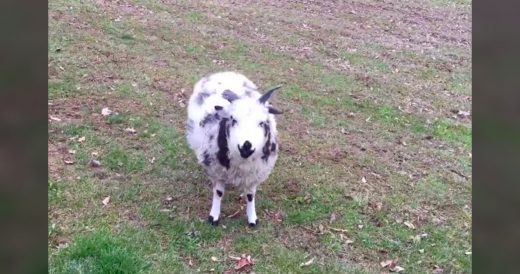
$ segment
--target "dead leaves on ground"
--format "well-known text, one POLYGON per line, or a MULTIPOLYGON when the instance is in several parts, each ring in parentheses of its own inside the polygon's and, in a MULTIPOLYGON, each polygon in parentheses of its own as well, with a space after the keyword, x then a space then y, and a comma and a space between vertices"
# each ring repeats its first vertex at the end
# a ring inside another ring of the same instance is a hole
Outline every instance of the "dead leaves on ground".
POLYGON ((102 203, 105 208, 106 205, 107 207, 110 202, 111 197, 109 196, 105 197, 102 201, 102 203))
POLYGON ((250 272, 254 263, 253 262, 251 255, 242 254, 242 256, 240 257, 229 256, 229 258, 236 260, 236 263, 234 269, 240 272, 250 272))
POLYGON ((391 272, 400 272, 404 271, 404 268, 398 265, 397 266, 398 260, 386 260, 379 263, 382 268, 386 268, 391 272))

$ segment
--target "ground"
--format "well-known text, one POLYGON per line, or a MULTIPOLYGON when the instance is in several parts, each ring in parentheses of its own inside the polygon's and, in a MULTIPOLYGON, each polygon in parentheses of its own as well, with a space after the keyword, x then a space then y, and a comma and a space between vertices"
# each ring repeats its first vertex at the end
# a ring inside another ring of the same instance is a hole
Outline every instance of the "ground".
POLYGON ((254 265, 244 270, 260 273, 376 273, 402 269, 408 273, 471 273, 471 145, 471 2, 467 0, 343 1, 181 1, 103 0, 81 1, 50 0, 49 9, 48 107, 49 111, 49 178, 48 182, 49 264, 50 273, 179 273, 202 272, 233 273, 237 256, 251 255, 254 265), (273 174, 259 189, 256 203, 261 225, 254 229, 247 227, 243 200, 233 191, 226 193, 220 227, 214 228, 206 223, 211 201, 207 180, 185 140, 186 105, 194 83, 205 74, 225 70, 241 71, 263 89, 284 84, 271 102, 286 113, 277 117, 281 153, 273 174), (113 112, 103 116, 104 107, 113 112), (380 264, 391 259, 392 265, 380 264))

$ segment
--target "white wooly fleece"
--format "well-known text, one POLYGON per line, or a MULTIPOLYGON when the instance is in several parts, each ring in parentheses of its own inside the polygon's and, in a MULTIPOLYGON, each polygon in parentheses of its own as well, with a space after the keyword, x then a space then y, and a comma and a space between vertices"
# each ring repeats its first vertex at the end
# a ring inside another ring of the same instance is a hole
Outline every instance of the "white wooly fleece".
POLYGON ((266 101, 274 89, 270 91, 264 96, 257 91, 257 86, 244 76, 235 72, 221 72, 204 77, 195 84, 193 93, 190 98, 188 107, 187 138, 190 147, 195 151, 199 164, 203 166, 212 184, 213 190, 213 199, 209 219, 210 223, 214 225, 218 224, 222 197, 226 185, 238 187, 243 193, 248 195, 247 212, 249 225, 256 225, 258 221, 255 209, 255 195, 257 186, 266 180, 274 167, 278 154, 276 122, 273 114, 278 112, 266 101))
POLYGON ((197 155, 198 161, 204 168, 213 185, 220 183, 237 187, 245 193, 254 193, 257 185, 266 180, 273 168, 278 156, 278 149, 276 123, 274 115, 268 112, 269 103, 263 104, 258 101, 262 94, 257 91, 257 86, 244 76, 235 72, 221 72, 204 77, 195 84, 193 93, 190 98, 188 108, 187 137, 188 142, 197 155), (247 158, 241 157, 239 146, 242 147, 246 141, 250 142, 253 153, 247 158), (221 106, 223 110, 216 110, 214 106, 221 106))

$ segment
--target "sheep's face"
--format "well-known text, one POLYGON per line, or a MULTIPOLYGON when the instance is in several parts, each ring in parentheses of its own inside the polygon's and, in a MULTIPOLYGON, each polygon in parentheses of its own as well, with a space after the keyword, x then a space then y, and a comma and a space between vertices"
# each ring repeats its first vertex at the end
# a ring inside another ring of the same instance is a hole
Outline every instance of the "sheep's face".
POLYGON ((270 137, 270 132, 271 128, 269 116, 270 114, 268 106, 255 99, 249 98, 245 98, 243 99, 238 99, 232 102, 228 109, 228 121, 227 125, 229 129, 228 144, 229 152, 231 157, 254 158, 261 157, 262 149, 270 137))

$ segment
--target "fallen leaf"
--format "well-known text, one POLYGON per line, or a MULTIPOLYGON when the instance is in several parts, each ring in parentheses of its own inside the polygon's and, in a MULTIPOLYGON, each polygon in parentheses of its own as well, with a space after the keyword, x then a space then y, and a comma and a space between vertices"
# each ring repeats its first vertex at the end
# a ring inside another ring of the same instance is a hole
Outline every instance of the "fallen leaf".
POLYGON ((85 136, 83 136, 79 138, 78 141, 79 143, 80 141, 80 143, 85 141, 86 140, 85 136))
POLYGON ((98 160, 97 160, 94 159, 90 161, 90 166, 93 167, 99 167, 101 166, 101 162, 98 160))
POLYGON ((322 224, 319 224, 318 229, 320 234, 323 234, 324 232, 324 228, 322 224))
POLYGON ((92 153, 91 151, 91 155, 94 157, 97 157, 98 156, 98 152, 94 151, 92 153))
POLYGON ((62 120, 60 118, 50 115, 49 116, 50 120, 59 122, 62 120))
POLYGON ((75 163, 74 160, 68 159, 64 159, 64 163, 70 165, 71 165, 75 163))
POLYGON ((111 114, 112 114, 112 110, 111 110, 107 107, 106 107, 102 109, 101 113, 103 116, 107 116, 111 114))
POLYGON ((364 225, 360 225, 362 224, 358 225, 358 228, 361 229, 365 226, 364 225))
POLYGON ((434 265, 434 268, 433 273, 443 273, 444 271, 444 269, 437 265, 434 265))
POLYGON ((309 260, 305 262, 300 264, 300 267, 303 267, 311 265, 314 261, 315 258, 314 257, 309 260))
POLYGON ((244 254, 237 262, 235 268, 235 270, 241 271, 245 271, 250 269, 252 267, 252 263, 251 256, 249 255, 245 256, 244 254))
POLYGON ((471 115, 469 111, 465 111, 460 110, 456 111, 452 111, 456 113, 458 117, 463 118, 465 118, 471 115))
POLYGON ((237 260, 237 261, 241 259, 241 257, 238 257, 229 255, 228 258, 235 260, 237 260))
POLYGON ((380 262, 381 267, 385 268, 386 267, 395 267, 395 262, 392 260, 387 260, 380 262))
POLYGON ((218 260, 218 258, 214 256, 212 256, 211 259, 212 261, 217 262, 218 260))
POLYGON ((407 227, 411 229, 415 229, 415 226, 410 222, 405 221, 403 224, 407 226, 407 227))
POLYGON ((137 131, 133 128, 127 128, 123 131, 133 134, 137 133, 137 131))
POLYGON ((424 253, 424 249, 419 249, 419 253, 423 254, 424 253))
POLYGON ((155 157, 151 157, 153 158, 149 159, 149 161, 152 165, 155 161, 155 157))
POLYGON ((361 183, 366 183, 367 181, 365 177, 363 176, 361 181, 363 182, 361 183))
POLYGON ((68 150, 68 153, 70 154, 74 154, 77 152, 74 150, 68 150))
POLYGON ((472 252, 470 251, 464 253, 467 255, 472 255, 472 252))
POLYGON ((395 266, 395 267, 388 269, 392 272, 398 272, 405 271, 403 270, 405 269, 400 266, 395 266))
POLYGON ((109 204, 110 200, 110 196, 108 196, 104 198, 102 202, 104 206, 107 206, 109 204))

